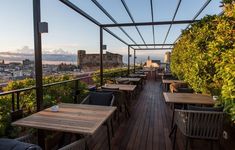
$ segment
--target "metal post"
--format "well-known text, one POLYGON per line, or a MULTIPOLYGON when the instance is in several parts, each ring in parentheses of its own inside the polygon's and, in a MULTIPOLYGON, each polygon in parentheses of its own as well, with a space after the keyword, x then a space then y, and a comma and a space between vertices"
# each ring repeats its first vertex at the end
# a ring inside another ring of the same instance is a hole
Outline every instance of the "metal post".
POLYGON ((135 72, 135 64, 136 54, 136 50, 134 50, 134 74, 135 72))
POLYGON ((12 112, 16 111, 15 110, 15 93, 12 93, 12 112))
POLYGON ((74 96, 73 94, 74 97, 73 102, 74 100, 74 104, 78 103, 77 98, 78 94, 81 94, 78 92, 80 92, 78 88, 78 80, 73 81, 75 82, 74 85, 74 94, 73 92, 74 96))
POLYGON ((15 93, 17 94, 17 110, 20 110, 20 103, 19 105, 20 97, 20 92, 15 93))
MULTIPOLYGON (((41 52, 42 48, 41 43, 41 33, 39 33, 39 23, 41 22, 40 9, 40 0, 33 0, 33 12, 34 30, 34 41, 35 65, 36 91, 36 97, 37 111, 39 111, 42 109, 43 99, 42 74, 42 56, 41 52)), ((38 130, 38 141, 39 147, 40 145, 43 150, 45 148, 44 137, 44 131, 42 130, 38 130)))
POLYGON ((128 46, 128 76, 130 73, 130 46, 128 46))
POLYGON ((100 27, 100 84, 102 87, 103 83, 103 29, 104 28, 100 27))
MULTIPOLYGON (((34 47, 35 63, 36 89, 36 95, 37 107, 37 111, 40 111, 42 108, 43 100, 43 96, 42 77, 42 46, 41 37, 41 33, 39 33, 39 24, 41 21, 40 2, 40 0, 33 0, 33 11, 34 37, 34 47)), ((44 138, 45 136, 43 130, 38 130, 38 141, 39 147, 40 145, 43 150, 45 147, 44 138)))
POLYGON ((42 56, 41 49, 42 51, 41 40, 41 33, 39 33, 39 23, 41 22, 40 7, 40 0, 33 0, 33 11, 34 29, 34 42, 35 60, 35 67, 36 85, 36 93, 37 107, 37 111, 39 111, 42 109, 43 99, 43 95, 42 78, 42 56))

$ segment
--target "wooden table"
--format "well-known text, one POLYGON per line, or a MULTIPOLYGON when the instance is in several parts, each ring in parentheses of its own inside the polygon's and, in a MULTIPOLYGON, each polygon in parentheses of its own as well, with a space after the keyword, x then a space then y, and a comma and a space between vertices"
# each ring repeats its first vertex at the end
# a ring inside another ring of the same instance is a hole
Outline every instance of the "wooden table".
POLYGON ((135 85, 121 84, 107 84, 103 87, 112 88, 120 88, 118 89, 122 91, 133 92, 137 86, 135 85))
MULTIPOLYGON (((63 103, 59 104, 59 111, 57 112, 52 112, 50 108, 41 111, 24 118, 19 120, 12 123, 12 125, 17 126, 31 127, 33 128, 47 130, 58 131, 78 134, 83 135, 90 135, 94 134, 101 125, 106 122, 109 117, 113 114, 116 109, 116 107, 106 106, 86 105, 82 104, 70 104, 63 103)), ((40 147, 44 147, 43 143, 39 143, 40 147)))
POLYGON ((212 105, 216 102, 211 98, 213 97, 205 95, 200 94, 188 93, 171 93, 163 92, 163 93, 166 103, 170 103, 187 104, 197 104, 208 105, 212 105))
POLYGON ((215 102, 212 98, 211 96, 204 95, 200 94, 190 93, 173 93, 163 92, 163 95, 166 103, 170 103, 173 104, 173 111, 172 118, 171 127, 173 127, 174 115, 175 104, 184 104, 182 105, 189 104, 194 104, 207 105, 211 105, 215 104, 215 102))
POLYGON ((116 81, 123 81, 136 82, 140 82, 141 80, 141 78, 132 78, 122 77, 120 78, 116 78, 116 81))
POLYGON ((136 77, 145 78, 148 76, 144 74, 131 74, 128 76, 132 77, 136 77))
POLYGON ((159 72, 161 73, 157 73, 157 75, 161 76, 165 76, 163 75, 167 76, 171 76, 173 74, 169 73, 163 73, 159 72))
POLYGON ((126 100, 127 98, 127 105, 125 105, 125 109, 127 109, 128 116, 130 117, 130 110, 129 112, 130 101, 133 97, 133 95, 132 95, 135 90, 137 86, 137 85, 121 84, 104 84, 106 85, 102 87, 108 88, 112 88, 113 89, 117 88, 121 91, 125 92, 127 97, 126 100))
POLYGON ((164 84, 177 83, 187 83, 185 81, 181 80, 173 80, 163 79, 162 82, 164 84))

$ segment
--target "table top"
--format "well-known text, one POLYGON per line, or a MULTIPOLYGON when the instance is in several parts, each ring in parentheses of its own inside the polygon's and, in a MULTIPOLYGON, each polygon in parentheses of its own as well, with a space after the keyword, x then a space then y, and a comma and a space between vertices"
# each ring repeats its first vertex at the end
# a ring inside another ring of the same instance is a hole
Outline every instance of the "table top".
POLYGON ((187 83, 185 81, 181 80, 173 80, 163 79, 162 82, 163 84, 168 83, 174 83, 172 82, 177 83, 187 83))
POLYGON ((79 104, 72 104, 63 103, 59 104, 59 111, 57 112, 52 112, 50 108, 41 111, 24 118, 19 120, 12 123, 12 125, 19 126, 30 127, 38 129, 42 129, 49 130, 66 132, 73 133, 88 135, 92 135, 111 115, 111 114, 115 111, 116 107, 106 106, 89 105, 79 104))
POLYGON ((122 84, 106 84, 105 88, 106 87, 111 88, 119 88, 119 90, 124 91, 134 91, 136 87, 136 85, 122 84))
POLYGON ((213 105, 215 102, 212 98, 211 96, 199 94, 191 93, 173 93, 163 92, 164 97, 166 102, 168 103, 172 103, 189 104, 198 104, 213 105))
POLYGON ((163 73, 159 72, 161 73, 157 73, 157 75, 162 76, 169 76, 173 74, 169 73, 163 73))
POLYGON ((142 79, 140 78, 130 78, 126 77, 122 77, 120 78, 116 78, 117 81, 125 81, 126 80, 127 81, 134 82, 138 82, 142 79))
POLYGON ((148 75, 142 74, 131 74, 128 76, 133 77, 146 77, 148 75))

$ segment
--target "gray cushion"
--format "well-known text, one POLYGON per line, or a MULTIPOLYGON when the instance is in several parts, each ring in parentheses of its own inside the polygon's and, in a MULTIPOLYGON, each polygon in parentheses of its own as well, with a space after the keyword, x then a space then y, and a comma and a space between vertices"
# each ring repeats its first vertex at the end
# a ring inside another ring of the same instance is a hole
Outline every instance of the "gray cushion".
POLYGON ((223 107, 202 107, 196 106, 188 105, 187 109, 188 107, 188 110, 205 111, 212 111, 219 112, 223 111, 223 107))
POLYGON ((102 86, 101 89, 110 90, 119 90, 119 88, 115 88, 102 86))
POLYGON ((112 98, 112 92, 91 92, 90 95, 89 99, 89 103, 93 105, 97 105, 110 106, 112 98))
POLYGON ((0 139, 0 150, 43 150, 40 147, 34 144, 31 144, 22 142, 12 139, 7 139, 4 138, 0 139))
POLYGON ((178 87, 178 92, 181 93, 193 93, 194 92, 192 88, 184 88, 180 87, 179 89, 178 87))

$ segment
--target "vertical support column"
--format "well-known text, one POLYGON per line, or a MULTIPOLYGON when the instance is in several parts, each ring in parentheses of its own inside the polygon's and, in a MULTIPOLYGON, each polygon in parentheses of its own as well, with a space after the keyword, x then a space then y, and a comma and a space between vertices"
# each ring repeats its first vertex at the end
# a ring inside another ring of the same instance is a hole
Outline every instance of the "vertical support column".
MULTIPOLYGON (((42 71, 42 56, 41 49, 42 51, 41 40, 41 34, 39 31, 39 23, 41 22, 40 7, 40 0, 33 0, 33 12, 34 30, 34 40, 35 66, 36 85, 36 89, 37 111, 40 111, 42 108, 43 100, 43 96, 42 71)), ((42 130, 38 130, 38 142, 39 146, 43 149, 45 149, 44 137, 44 131, 42 130)))
POLYGON ((100 84, 102 87, 103 83, 103 29, 104 28, 100 27, 100 84))
POLYGON ((74 98, 73 96, 74 100, 73 98, 74 104, 78 103, 77 98, 77 97, 80 93, 79 89, 78 88, 78 80, 75 80, 74 83, 74 94, 73 92, 74 96, 73 94, 74 98))
POLYGON ((136 50, 134 48, 134 74, 135 72, 135 66, 136 54, 136 50))
POLYGON ((12 93, 12 112, 16 111, 15 110, 15 93, 12 93))
POLYGON ((42 74, 42 52, 41 39, 41 34, 39 31, 39 23, 41 22, 40 5, 40 0, 33 0, 33 12, 34 30, 34 41, 35 65, 35 69, 36 85, 36 89, 37 111, 39 111, 42 109, 43 99, 42 74))
POLYGON ((130 73, 130 46, 128 46, 128 77, 130 73))

